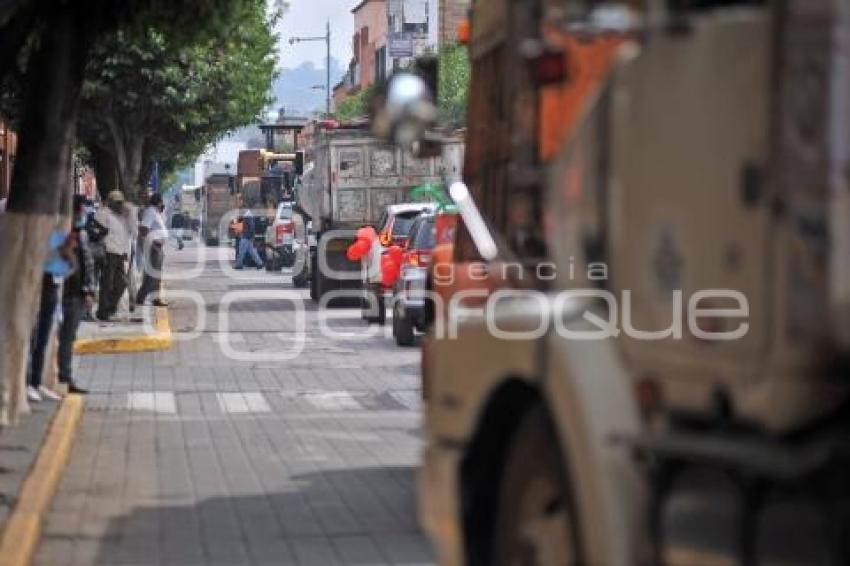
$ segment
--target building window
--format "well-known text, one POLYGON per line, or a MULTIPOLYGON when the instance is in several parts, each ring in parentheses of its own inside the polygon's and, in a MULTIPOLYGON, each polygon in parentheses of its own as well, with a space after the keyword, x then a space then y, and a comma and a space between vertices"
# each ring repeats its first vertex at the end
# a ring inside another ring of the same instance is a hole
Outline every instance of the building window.
POLYGON ((403 31, 407 34, 420 35, 427 35, 428 31, 427 27, 427 23, 409 23, 405 22, 403 27, 403 31))
POLYGON ((375 74, 375 82, 381 82, 386 79, 387 61, 387 49, 385 45, 376 51, 375 59, 376 63, 375 74))

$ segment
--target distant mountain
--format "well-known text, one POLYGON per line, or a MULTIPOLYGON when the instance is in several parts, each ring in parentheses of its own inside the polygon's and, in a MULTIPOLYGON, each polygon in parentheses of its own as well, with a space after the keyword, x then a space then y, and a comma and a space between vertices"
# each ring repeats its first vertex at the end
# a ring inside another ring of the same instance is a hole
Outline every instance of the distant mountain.
MULTIPOLYGON (((325 107, 325 91, 312 88, 318 85, 325 86, 326 80, 325 67, 317 67, 311 62, 306 62, 293 69, 283 69, 273 85, 273 93, 276 99, 276 108, 285 107, 287 115, 307 116, 316 111, 323 112, 325 107)), ((331 58, 331 89, 341 79, 346 69, 337 60, 331 58)))
MULTIPOLYGON (((274 120, 280 107, 284 107, 287 115, 309 117, 315 112, 324 112, 325 106, 325 91, 311 88, 317 85, 324 86, 326 82, 325 67, 316 67, 312 62, 306 62, 293 69, 283 69, 272 85, 272 92, 275 99, 273 107, 269 109, 270 119, 274 120)), ((260 148, 264 146, 264 138, 256 124, 237 129, 224 136, 223 141, 235 141, 245 143, 248 148, 260 148)), ((340 81, 345 71, 338 61, 331 58, 331 87, 340 81)))

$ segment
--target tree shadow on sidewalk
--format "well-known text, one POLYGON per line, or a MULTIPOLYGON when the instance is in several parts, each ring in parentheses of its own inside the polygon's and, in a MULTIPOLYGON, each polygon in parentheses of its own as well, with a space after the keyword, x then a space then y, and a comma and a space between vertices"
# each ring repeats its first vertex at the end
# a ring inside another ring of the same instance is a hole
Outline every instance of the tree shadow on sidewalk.
MULTIPOLYGON (((411 467, 379 467, 329 470, 288 476, 283 469, 276 481, 277 488, 265 494, 196 498, 190 493, 162 494, 165 503, 135 508, 130 514, 110 521, 93 558, 94 564, 226 564, 232 566, 244 564, 311 564, 323 566, 338 564, 433 564, 434 556, 417 522, 414 498, 415 470, 411 467), (185 504, 170 503, 185 497, 185 504)), ((195 480, 195 490, 213 487, 208 482, 195 480)))

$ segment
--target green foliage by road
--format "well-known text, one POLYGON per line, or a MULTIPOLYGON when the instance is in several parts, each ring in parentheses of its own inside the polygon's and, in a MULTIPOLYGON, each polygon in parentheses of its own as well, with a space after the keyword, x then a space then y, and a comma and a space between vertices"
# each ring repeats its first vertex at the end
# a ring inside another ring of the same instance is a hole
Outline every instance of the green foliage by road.
MULTIPOLYGON (((460 127, 465 123, 471 70, 467 47, 460 45, 453 45, 442 48, 438 54, 439 64, 438 105, 441 118, 452 127, 460 127)), ((335 117, 340 120, 348 120, 368 116, 369 112, 369 102, 375 86, 370 86, 352 95, 340 103, 335 113, 335 117)))
POLYGON ((263 109, 271 102, 270 89, 275 70, 276 37, 272 31, 275 21, 266 17, 265 1, 254 0, 241 9, 238 17, 224 35, 187 41, 153 27, 136 34, 118 32, 97 45, 86 73, 78 131, 81 141, 91 150, 97 171, 113 168, 118 172, 118 182, 124 190, 131 192, 140 189, 155 162, 159 162, 163 175, 192 161, 210 144, 229 131, 256 121, 263 109))
POLYGON ((1 0, 0 5, 0 91, 4 91, 19 137, 12 186, 5 214, 0 215, 0 232, 19 234, 23 225, 25 237, 8 239, 0 256, 0 288, 16 290, 0 298, 0 332, 4 347, 0 349, 0 420, 14 422, 22 386, 29 335, 20 330, 34 319, 38 304, 38 286, 32 283, 40 280, 43 261, 47 253, 47 233, 56 226, 57 213, 70 214, 72 152, 84 77, 98 43, 116 32, 133 35, 156 29, 175 44, 184 45, 211 38, 229 39, 243 11, 264 1, 256 0, 1 0))
POLYGON ((369 86, 348 97, 339 104, 334 115, 338 120, 345 121, 368 116, 369 112, 369 102, 375 86, 369 86))
POLYGON ((438 103, 441 117, 453 126, 458 127, 465 123, 471 72, 471 67, 467 48, 462 45, 450 45, 442 48, 439 53, 439 72, 438 103))

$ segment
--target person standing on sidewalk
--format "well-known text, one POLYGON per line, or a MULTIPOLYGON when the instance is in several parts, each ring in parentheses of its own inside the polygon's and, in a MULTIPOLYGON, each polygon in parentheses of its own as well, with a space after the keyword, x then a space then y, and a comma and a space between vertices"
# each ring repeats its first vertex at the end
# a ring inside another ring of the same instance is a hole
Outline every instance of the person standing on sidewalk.
POLYGON ((45 365, 47 349, 57 314, 59 288, 63 278, 73 271, 74 265, 73 239, 61 230, 54 230, 49 236, 48 255, 44 268, 40 301, 36 324, 32 333, 27 378, 27 399, 31 402, 40 402, 45 398, 57 401, 62 398, 42 384, 42 378, 45 365))
POLYGON ((153 292, 154 296, 152 303, 155 306, 167 306, 160 296, 162 272, 164 261, 164 247, 168 233, 162 213, 164 207, 161 195, 155 193, 150 197, 148 205, 144 208, 139 232, 143 243, 144 263, 144 271, 143 280, 138 292, 136 299, 137 304, 144 305, 149 297, 153 292))
POLYGON ((95 286, 94 267, 94 259, 90 248, 86 229, 87 217, 84 205, 86 200, 80 195, 74 195, 74 223, 72 235, 76 242, 76 257, 77 269, 65 279, 63 286, 62 309, 63 317, 59 330, 59 347, 58 351, 59 361, 59 382, 66 384, 69 393, 86 394, 86 390, 78 386, 73 377, 73 348, 80 322, 84 312, 91 308, 93 302, 95 286))
POLYGON ((101 273, 98 306, 96 315, 99 320, 108 320, 117 313, 118 304, 127 286, 127 275, 125 265, 130 247, 130 236, 127 225, 124 219, 124 198, 122 193, 116 190, 109 193, 107 206, 100 209, 96 215, 96 220, 108 230, 103 241, 105 251, 101 273))

